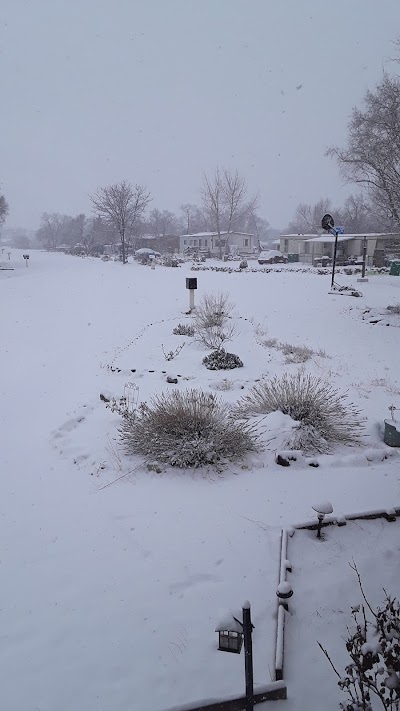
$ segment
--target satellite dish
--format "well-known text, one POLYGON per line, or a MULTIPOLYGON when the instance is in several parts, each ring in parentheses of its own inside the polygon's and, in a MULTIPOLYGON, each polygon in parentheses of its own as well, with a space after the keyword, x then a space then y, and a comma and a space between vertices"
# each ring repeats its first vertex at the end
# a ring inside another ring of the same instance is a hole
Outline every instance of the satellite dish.
POLYGON ((329 231, 333 228, 334 228, 334 222, 333 217, 329 214, 325 214, 322 219, 321 225, 324 230, 329 231))

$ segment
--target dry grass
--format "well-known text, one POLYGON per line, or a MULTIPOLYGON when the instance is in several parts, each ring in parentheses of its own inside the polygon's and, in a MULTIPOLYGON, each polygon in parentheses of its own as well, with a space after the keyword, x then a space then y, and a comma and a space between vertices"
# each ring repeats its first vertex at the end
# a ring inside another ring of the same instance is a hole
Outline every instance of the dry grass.
POLYGON ((342 394, 327 382, 317 377, 300 373, 296 375, 288 374, 258 383, 238 402, 233 411, 236 417, 248 418, 255 415, 279 411, 290 416, 299 425, 294 429, 290 440, 285 444, 288 449, 301 449, 308 452, 329 452, 335 443, 351 445, 359 441, 364 426, 360 411, 342 394))
POLYGON ((232 422, 229 416, 230 408, 214 395, 205 393, 199 390, 174 391, 154 396, 150 404, 144 403, 133 413, 128 414, 123 420, 119 431, 122 445, 126 454, 138 454, 150 460, 154 460, 178 467, 187 468, 215 465, 222 462, 238 460, 257 448, 257 439, 253 428, 246 422, 232 422))

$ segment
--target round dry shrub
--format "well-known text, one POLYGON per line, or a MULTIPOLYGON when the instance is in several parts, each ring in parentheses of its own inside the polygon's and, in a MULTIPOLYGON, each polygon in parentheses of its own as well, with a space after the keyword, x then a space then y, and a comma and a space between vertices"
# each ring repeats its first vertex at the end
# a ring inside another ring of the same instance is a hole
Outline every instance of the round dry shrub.
POLYGON ((325 453, 330 451, 335 443, 352 444, 359 442, 363 428, 363 419, 360 412, 352 403, 347 401, 347 397, 327 382, 315 376, 301 374, 293 375, 285 373, 282 377, 277 377, 257 383, 237 404, 232 411, 235 417, 247 417, 279 411, 290 416, 297 423, 284 447, 288 449, 298 449, 303 451, 325 453))
POLYGON ((179 323, 173 330, 173 334, 176 335, 182 335, 186 336, 193 337, 195 333, 194 327, 192 325, 179 323))
POLYGON ((239 367, 243 367, 243 363, 240 358, 236 355, 231 353, 226 352, 223 348, 221 348, 214 351, 207 356, 204 357, 202 362, 208 369, 212 370, 216 370, 233 369, 239 367))
POLYGON ((154 397, 149 404, 143 402, 136 411, 125 416, 119 430, 122 445, 127 454, 137 454, 177 467, 197 467, 241 459, 246 453, 256 450, 256 435, 253 428, 245 422, 232 423, 229 418, 229 406, 223 403, 216 395, 197 390, 192 390, 166 392, 154 397))

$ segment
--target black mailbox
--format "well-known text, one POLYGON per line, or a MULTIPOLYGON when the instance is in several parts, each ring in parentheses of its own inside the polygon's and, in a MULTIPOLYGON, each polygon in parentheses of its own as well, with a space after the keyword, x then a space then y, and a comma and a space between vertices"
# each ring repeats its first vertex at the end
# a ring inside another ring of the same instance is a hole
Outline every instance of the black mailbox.
POLYGON ((191 290, 197 289, 197 278, 186 278, 186 289, 191 290))

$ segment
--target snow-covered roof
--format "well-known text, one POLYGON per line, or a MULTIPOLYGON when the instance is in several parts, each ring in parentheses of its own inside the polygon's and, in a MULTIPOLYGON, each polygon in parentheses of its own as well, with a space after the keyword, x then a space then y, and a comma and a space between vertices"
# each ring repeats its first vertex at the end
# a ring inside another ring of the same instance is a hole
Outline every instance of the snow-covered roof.
MULTIPOLYGON (((311 239, 306 239, 305 242, 310 243, 308 242, 318 243, 316 244, 325 243, 335 243, 335 236, 328 234, 326 235, 322 235, 319 237, 317 236, 311 239)), ((338 242, 345 242, 354 239, 354 235, 350 235, 338 234, 338 242)))
MULTIPOLYGON (((400 233, 346 233, 343 235, 338 235, 344 237, 352 239, 361 238, 371 239, 382 238, 391 238, 395 237, 400 238, 400 233)), ((330 242, 329 238, 331 237, 335 240, 335 236, 327 233, 323 233, 319 235, 313 234, 287 234, 281 235, 281 238, 288 239, 311 240, 319 239, 321 241, 330 242)))
MULTIPOLYGON (((181 237, 197 238, 213 236, 218 236, 218 232, 201 232, 197 233, 189 233, 181 235, 181 237)), ((238 232, 233 230, 234 231, 227 232, 229 231, 220 231, 221 236, 229 234, 235 234, 252 237, 255 236, 251 233, 238 232)))

